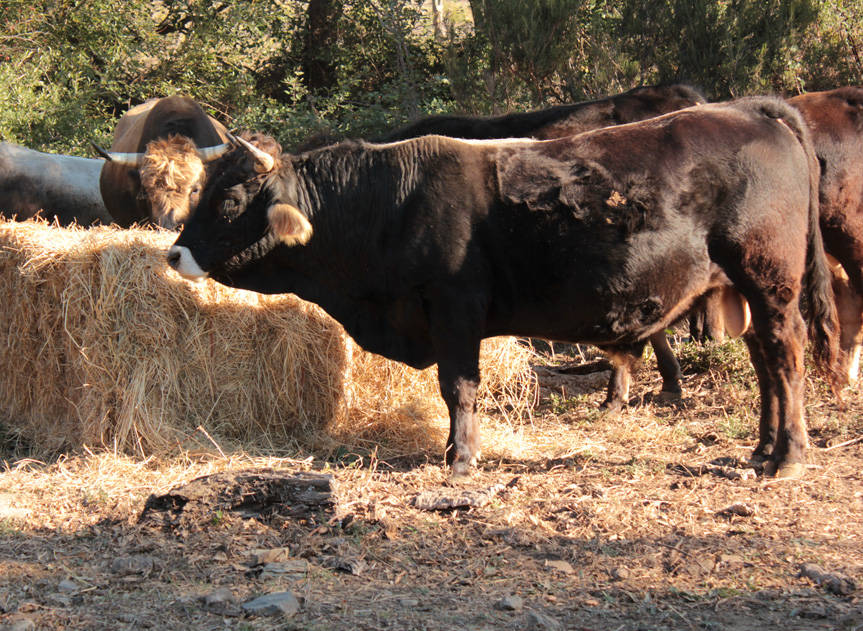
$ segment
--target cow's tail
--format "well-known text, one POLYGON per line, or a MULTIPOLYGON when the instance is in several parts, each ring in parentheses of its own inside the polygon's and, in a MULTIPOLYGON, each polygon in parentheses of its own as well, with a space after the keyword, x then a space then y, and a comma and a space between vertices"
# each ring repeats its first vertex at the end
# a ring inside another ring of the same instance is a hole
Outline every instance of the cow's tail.
POLYGON ((783 101, 774 101, 781 110, 775 115, 793 131, 806 154, 809 165, 810 189, 807 245, 803 308, 807 323, 813 358, 816 368, 827 381, 837 397, 842 386, 847 383, 847 377, 840 367, 839 322, 832 287, 832 277, 827 264, 819 222, 819 196, 820 166, 806 125, 798 111, 783 101))

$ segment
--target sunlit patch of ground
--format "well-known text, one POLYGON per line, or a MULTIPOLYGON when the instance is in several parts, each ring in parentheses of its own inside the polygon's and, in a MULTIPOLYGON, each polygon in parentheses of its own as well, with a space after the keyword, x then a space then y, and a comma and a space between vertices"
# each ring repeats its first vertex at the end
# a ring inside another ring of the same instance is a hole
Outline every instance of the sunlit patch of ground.
POLYGON ((685 376, 683 400, 669 404, 653 399, 661 383, 650 358, 637 376, 630 407, 615 417, 598 411, 603 388, 580 391, 577 381, 541 386, 539 400, 529 416, 493 413, 483 420, 483 463, 465 487, 476 489, 503 486, 486 506, 445 512, 422 511, 412 504, 419 492, 450 483, 437 444, 406 454, 397 441, 370 446, 366 437, 332 455, 304 452, 285 459, 234 453, 189 454, 166 460, 83 453, 42 462, 11 453, 0 476, 0 624, 25 616, 44 628, 267 629, 492 629, 559 628, 584 630, 693 629, 862 629, 863 613, 859 589, 836 594, 799 572, 806 563, 863 583, 863 442, 863 396, 849 388, 841 406, 815 378, 809 378, 807 408, 811 443, 809 468, 803 480, 778 482, 761 477, 747 463, 756 440, 758 397, 743 345, 678 346, 685 376), (145 499, 205 474, 251 468, 330 471, 338 483, 337 519, 323 527, 300 521, 263 522, 218 513, 181 533, 137 524, 145 499), (196 599, 226 586, 239 602, 263 593, 290 590, 303 600, 300 612, 290 620, 244 616, 235 609, 215 611, 196 599), (310 563, 302 575, 256 575, 247 563, 254 550, 280 547, 310 563), (111 568, 115 558, 137 555, 153 559, 151 571, 126 576, 111 568), (339 570, 333 559, 351 559, 358 574, 339 570), (521 607, 506 610, 500 602, 509 595, 522 598, 521 607))

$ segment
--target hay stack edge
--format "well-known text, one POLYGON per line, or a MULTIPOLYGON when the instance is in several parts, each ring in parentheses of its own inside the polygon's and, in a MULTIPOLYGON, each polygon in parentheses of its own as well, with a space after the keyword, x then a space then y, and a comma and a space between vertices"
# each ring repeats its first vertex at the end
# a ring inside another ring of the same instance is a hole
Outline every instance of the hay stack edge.
MULTIPOLYGON (((144 455, 164 455, 202 445, 200 426, 223 448, 279 450, 298 445, 322 445, 331 440, 382 446, 393 454, 443 447, 448 421, 439 393, 435 367, 421 372, 361 350, 323 310, 292 295, 268 296, 228 288, 211 281, 190 284, 167 267, 163 255, 177 235, 165 231, 103 227, 93 229, 61 228, 42 222, 0 221, 0 295, 4 304, 0 361, 0 425, 37 448, 52 451, 88 446, 144 455)), ((483 383, 478 403, 483 414, 492 409, 523 414, 535 398, 535 380, 529 364, 532 352, 508 337, 484 341, 481 364, 483 383)))

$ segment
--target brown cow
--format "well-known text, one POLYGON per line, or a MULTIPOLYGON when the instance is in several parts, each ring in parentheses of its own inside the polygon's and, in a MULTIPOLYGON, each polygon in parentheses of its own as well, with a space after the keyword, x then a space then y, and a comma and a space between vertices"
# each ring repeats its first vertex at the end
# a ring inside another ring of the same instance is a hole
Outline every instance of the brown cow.
MULTIPOLYGON (((859 375, 860 347, 863 340, 863 87, 844 87, 832 90, 805 94, 788 99, 789 103, 800 111, 811 132, 812 141, 821 166, 819 205, 820 226, 833 277, 833 286, 840 323, 843 371, 850 383, 856 381, 859 375)), ((702 304, 700 316, 714 321, 714 329, 722 324, 720 301, 712 296, 702 304)))
POLYGON ((800 111, 809 128, 821 168, 820 195, 820 223, 825 249, 832 264, 834 289, 840 321, 844 368, 850 381, 856 381, 859 371, 860 345, 863 340, 863 87, 845 87, 828 91, 805 94, 789 99, 789 103, 800 111))
POLYGON ((748 342, 762 397, 760 454, 768 454, 781 475, 800 475, 805 468, 806 433, 803 402, 806 328, 797 305, 801 294, 806 295, 815 362, 835 381, 838 326, 818 222, 818 165, 799 112, 778 99, 756 98, 690 108, 641 122, 607 128, 556 140, 463 140, 433 136, 385 144, 348 142, 305 154, 273 156, 248 144, 215 163, 200 201, 168 255, 170 265, 188 279, 212 278, 226 285, 266 293, 292 292, 325 308, 363 348, 420 369, 437 362, 441 393, 451 414, 446 456, 455 473, 466 473, 480 450, 475 398, 478 387, 480 339, 510 334, 596 344, 614 356, 637 357, 648 338, 686 312, 697 295, 730 281, 751 304, 753 333, 748 342))
POLYGON ((181 96, 173 96, 148 101, 131 109, 118 122, 110 151, 98 150, 107 160, 100 177, 100 190, 107 209, 117 224, 126 227, 136 222, 150 222, 169 229, 174 229, 186 220, 190 209, 195 203, 206 176, 205 163, 223 154, 230 146, 224 126, 206 113, 193 99, 181 96))

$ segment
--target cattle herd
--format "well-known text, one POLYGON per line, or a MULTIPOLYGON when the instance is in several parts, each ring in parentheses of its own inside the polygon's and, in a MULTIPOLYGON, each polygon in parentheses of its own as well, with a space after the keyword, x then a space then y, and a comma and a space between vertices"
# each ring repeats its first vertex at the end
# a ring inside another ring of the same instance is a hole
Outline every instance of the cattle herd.
POLYGON ((863 89, 849 87, 791 98, 753 97, 712 104, 687 85, 641 87, 606 99, 496 117, 432 116, 372 141, 351 140, 290 155, 271 137, 253 133, 236 137, 185 96, 156 99, 133 108, 119 121, 110 150, 97 149, 105 161, 46 154, 0 143, 0 212, 23 220, 38 212, 61 223, 150 223, 181 231, 166 260, 182 276, 265 293, 292 292, 325 308, 363 348, 420 369, 437 363, 441 393, 451 416, 445 456, 455 475, 466 475, 480 454, 476 414, 480 340, 493 335, 518 335, 597 345, 614 364, 605 405, 616 409, 627 401, 631 370, 649 340, 655 349, 665 394, 680 394, 681 371, 663 331, 698 306, 694 315, 745 339, 757 377, 761 399, 759 441, 755 451, 769 473, 794 478, 804 471, 807 441, 804 413, 804 351, 809 341, 815 366, 836 391, 857 377, 863 313, 863 89))

